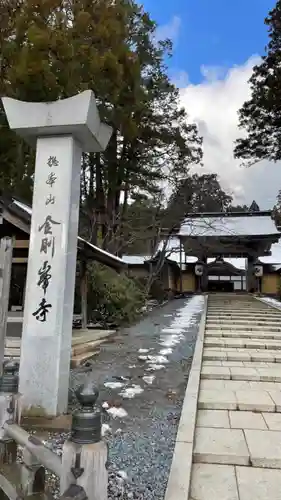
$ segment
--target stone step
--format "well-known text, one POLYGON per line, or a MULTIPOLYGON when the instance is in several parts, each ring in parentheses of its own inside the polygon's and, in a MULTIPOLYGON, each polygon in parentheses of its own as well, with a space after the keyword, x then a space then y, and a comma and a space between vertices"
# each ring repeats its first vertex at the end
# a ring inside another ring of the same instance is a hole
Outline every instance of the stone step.
POLYGON ((203 366, 201 370, 201 379, 220 380, 243 380, 250 381, 273 382, 281 382, 281 371, 276 365, 274 368, 262 367, 229 367, 209 366, 205 367, 203 366))
POLYGON ((218 323, 210 324, 207 323, 208 330, 218 330, 245 331, 250 331, 248 332, 254 331, 261 332, 261 331, 270 333, 271 332, 281 332, 281 326, 277 326, 267 325, 266 322, 262 325, 253 324, 249 322, 242 324, 236 324, 236 321, 234 324, 230 325, 217 322, 218 323))
POLYGON ((236 361, 249 362, 253 361, 256 362, 260 362, 281 363, 281 353, 278 352, 278 350, 269 350, 243 349, 239 350, 233 349, 223 349, 219 350, 219 348, 205 348, 203 352, 203 361, 236 361))
POLYGON ((208 314, 209 312, 216 313, 248 313, 246 312, 252 313, 273 314, 280 315, 280 311, 265 307, 266 308, 258 308, 260 307, 254 308, 248 307, 244 308, 238 307, 237 308, 232 306, 232 307, 227 308, 223 307, 211 308, 213 307, 208 306, 208 314))
MULTIPOLYGON (((275 412, 278 408, 280 412, 280 394, 279 397, 279 405, 274 401, 267 391, 261 390, 251 391, 253 390, 242 390, 232 391, 219 388, 210 390, 206 389, 200 389, 198 401, 198 409, 229 410, 251 411, 270 412, 275 412)), ((272 391, 271 393, 274 398, 274 394, 272 391)))
POLYGON ((280 321, 279 321, 275 319, 270 319, 262 317, 258 318, 227 318, 223 317, 217 318, 210 318, 207 315, 207 319, 206 323, 207 327, 219 324, 223 326, 231 326, 243 324, 248 325, 262 326, 266 325, 267 326, 279 327, 281 324, 281 315, 280 317, 280 321))
POLYGON ((264 368, 266 367, 274 369, 278 368, 280 371, 280 367, 274 362, 270 362, 244 361, 246 362, 238 361, 203 361, 202 366, 203 367, 211 366, 224 367, 239 367, 258 368, 264 368))
MULTIPOLYGON (((243 466, 241 469, 245 470, 245 480, 249 483, 243 498, 261 498, 273 498, 264 496, 262 492, 268 491, 265 485, 263 470, 281 469, 281 432, 264 429, 234 429, 206 427, 197 427, 195 435, 195 445, 193 453, 193 459, 194 463, 207 464, 220 464, 236 466, 243 466), (248 496, 253 486, 251 479, 253 475, 248 476, 251 470, 255 470, 257 468, 262 468, 259 473, 263 479, 258 488, 255 488, 255 495, 248 496), (245 466, 252 466, 247 468, 245 466)), ((274 495, 274 500, 280 498, 276 490, 276 496, 274 495)), ((269 483, 272 482, 272 477, 267 479, 269 483)), ((275 487, 270 490, 275 492, 275 487)), ((238 486, 240 476, 238 474, 238 486)), ((240 412, 230 412, 233 414, 240 412)))
POLYGON ((250 455, 242 429, 223 429, 219 428, 197 427, 195 434, 195 444, 193 452, 193 463, 238 465, 245 466, 250 465, 250 455))
POLYGON ((281 383, 271 382, 250 381, 240 380, 227 380, 217 379, 213 380, 209 379, 200 380, 200 390, 214 390, 241 391, 263 391, 267 392, 275 403, 276 408, 274 409, 278 412, 280 412, 281 408, 280 392, 281 388, 281 383))
POLYGON ((239 338, 238 339, 234 338, 223 337, 221 338, 213 337, 211 338, 206 338, 204 342, 204 347, 221 347, 225 348, 229 347, 238 348, 262 349, 281 350, 281 341, 273 339, 264 340, 264 339, 251 338, 247 339, 239 338))
POLYGON ((256 318, 266 318, 276 320, 278 321, 281 317, 281 313, 277 312, 278 313, 268 313, 245 311, 247 312, 235 311, 226 311, 214 312, 208 311, 207 316, 211 318, 223 317, 224 318, 230 318, 234 317, 241 318, 251 317, 256 318))
POLYGON ((207 318, 207 323, 224 322, 227 324, 235 323, 236 325, 236 322, 242 323, 246 321, 247 322, 255 322, 262 323, 262 324, 266 323, 269 325, 273 324, 277 324, 280 325, 281 323, 281 316, 279 317, 271 317, 260 315, 262 316, 253 315, 255 316, 247 315, 236 316, 234 315, 230 316, 216 315, 212 316, 208 315, 207 318))
POLYGON ((263 339, 274 339, 278 340, 279 338, 281 341, 281 333, 277 332, 271 332, 273 333, 265 332, 265 333, 253 331, 254 332, 246 331, 242 331, 236 332, 238 331, 227 329, 229 330, 223 331, 225 330, 212 330, 206 329, 205 332, 205 338, 216 337, 240 338, 247 338, 252 339, 250 338, 263 339))

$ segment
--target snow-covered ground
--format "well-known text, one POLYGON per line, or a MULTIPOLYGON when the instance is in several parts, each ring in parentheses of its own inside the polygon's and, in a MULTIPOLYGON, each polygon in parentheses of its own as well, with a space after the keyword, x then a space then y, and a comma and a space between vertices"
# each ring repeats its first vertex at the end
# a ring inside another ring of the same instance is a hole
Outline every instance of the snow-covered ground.
POLYGON ((276 299, 269 297, 261 297, 258 299, 265 303, 267 303, 276 307, 279 309, 281 309, 281 302, 276 299))

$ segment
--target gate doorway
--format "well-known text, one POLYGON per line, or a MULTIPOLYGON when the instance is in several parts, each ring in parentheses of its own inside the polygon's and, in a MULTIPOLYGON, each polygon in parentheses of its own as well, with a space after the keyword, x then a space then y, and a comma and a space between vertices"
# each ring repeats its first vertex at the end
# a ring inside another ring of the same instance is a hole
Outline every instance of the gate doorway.
POLYGON ((208 284, 208 291, 213 292, 234 292, 234 283, 230 281, 209 281, 208 284))
POLYGON ((208 277, 208 291, 213 292, 228 292, 230 293, 238 291, 246 291, 246 278, 244 275, 236 276, 232 275, 228 276, 210 275, 208 277))

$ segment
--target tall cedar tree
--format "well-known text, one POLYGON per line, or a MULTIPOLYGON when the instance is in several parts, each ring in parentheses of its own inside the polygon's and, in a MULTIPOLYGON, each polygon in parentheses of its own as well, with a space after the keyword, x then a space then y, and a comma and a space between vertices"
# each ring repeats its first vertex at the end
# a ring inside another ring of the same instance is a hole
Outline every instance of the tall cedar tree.
POLYGON ((277 161, 281 159, 281 0, 278 0, 275 7, 269 14, 264 23, 268 26, 269 38, 269 42, 266 48, 266 55, 262 57, 262 62, 254 67, 252 75, 249 82, 252 94, 250 100, 245 102, 239 113, 240 121, 240 128, 246 130, 246 137, 242 138, 237 141, 234 153, 237 158, 243 159, 246 165, 250 165, 265 159, 273 161, 277 161))
POLYGON ((210 212, 224 212, 231 209, 232 197, 225 192, 221 186, 216 174, 189 174, 186 179, 181 181, 174 189, 170 197, 166 207, 162 199, 156 197, 152 198, 139 197, 129 206, 126 220, 125 233, 126 234, 124 252, 150 255, 158 242, 165 236, 166 237, 175 232, 187 213, 210 212))
MULTIPOLYGON (((81 225, 84 232, 93 242, 102 241, 105 248, 116 251, 116 241, 123 236, 123 224, 129 199, 133 192, 156 193, 159 189, 159 183, 174 180, 186 172, 189 164, 200 162, 202 157, 201 142, 194 124, 189 125, 185 111, 179 107, 179 92, 169 81, 163 60, 171 53, 171 42, 167 40, 155 43, 156 25, 145 11, 132 0, 46 0, 38 2, 34 0, 0 0, 0 86, 1 94, 29 101, 48 101, 67 97, 89 88, 95 91, 102 119, 113 127, 113 134, 109 145, 104 154, 84 154, 81 171, 81 225)), ((9 131, 1 108, 1 119, 0 160, 1 164, 0 189, 6 192, 10 191, 24 196, 31 195, 34 154, 9 131)))

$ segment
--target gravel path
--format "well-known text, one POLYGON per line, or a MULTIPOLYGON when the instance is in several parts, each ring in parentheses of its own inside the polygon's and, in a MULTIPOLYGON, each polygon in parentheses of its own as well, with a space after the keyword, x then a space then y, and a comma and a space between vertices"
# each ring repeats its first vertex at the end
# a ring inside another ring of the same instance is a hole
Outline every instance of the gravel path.
MULTIPOLYGON (((174 301, 163 307, 155 310, 136 325, 120 331, 110 344, 105 345, 100 354, 93 360, 92 369, 89 373, 82 373, 74 369, 71 374, 71 385, 73 389, 90 379, 96 383, 100 391, 99 401, 105 409, 105 422, 103 426, 104 436, 109 446, 109 500, 117 499, 163 500, 169 473, 179 418, 203 306, 203 296, 196 296, 190 299, 174 301)), ((53 448, 59 449, 66 435, 52 435, 49 445, 53 448)))

